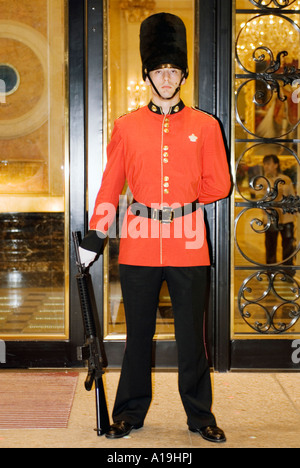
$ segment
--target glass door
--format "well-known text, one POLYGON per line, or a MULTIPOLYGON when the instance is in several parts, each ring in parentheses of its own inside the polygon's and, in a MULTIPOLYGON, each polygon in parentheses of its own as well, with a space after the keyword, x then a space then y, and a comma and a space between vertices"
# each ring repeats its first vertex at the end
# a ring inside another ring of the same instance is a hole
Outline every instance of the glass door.
MULTIPOLYGON (((0 0, 0 226, 0 339, 10 348, 11 343, 65 341, 69 339, 69 270, 68 253, 69 210, 68 206, 69 180, 67 65, 68 8, 65 0, 40 0, 7 2, 0 0)), ((10 359, 8 350, 7 364, 10 359)))
POLYGON ((275 1, 236 0, 234 14, 235 36, 234 51, 235 57, 234 84, 233 147, 236 184, 232 210, 234 214, 232 228, 234 233, 232 247, 232 315, 231 319, 232 367, 258 367, 293 368, 293 342, 300 337, 300 286, 299 261, 300 235, 299 226, 300 114, 299 98, 300 82, 299 57, 300 46, 300 0, 275 1))

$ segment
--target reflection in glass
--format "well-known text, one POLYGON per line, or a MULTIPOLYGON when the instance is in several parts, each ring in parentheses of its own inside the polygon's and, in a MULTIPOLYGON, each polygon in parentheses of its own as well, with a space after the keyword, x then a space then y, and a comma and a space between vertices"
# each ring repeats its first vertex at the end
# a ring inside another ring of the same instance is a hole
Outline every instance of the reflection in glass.
POLYGON ((278 158, 274 153, 260 157, 261 165, 252 150, 252 163, 257 163, 248 166, 241 160, 237 167, 237 189, 241 197, 250 203, 243 210, 239 209, 236 213, 236 242, 241 253, 249 262, 270 265, 280 263, 291 265, 295 265, 296 244, 297 216, 293 208, 297 185, 297 161, 293 162, 293 158, 278 158), (264 234, 264 240, 259 236, 254 234, 264 234), (245 239, 245 228, 248 235, 245 239), (288 207, 288 200, 292 200, 288 207), (265 249, 265 255, 261 254, 265 249), (253 244, 249 241, 251 237, 253 244), (280 237, 281 243, 278 243, 280 237))

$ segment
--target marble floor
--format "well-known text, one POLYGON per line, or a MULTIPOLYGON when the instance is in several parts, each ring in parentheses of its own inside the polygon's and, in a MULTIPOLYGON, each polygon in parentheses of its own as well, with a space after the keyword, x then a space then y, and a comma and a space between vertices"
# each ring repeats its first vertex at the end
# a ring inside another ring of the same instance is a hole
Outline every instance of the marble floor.
POLYGON ((33 335, 38 335, 42 333, 50 333, 63 334, 65 325, 64 320, 65 313, 64 308, 64 291, 60 288, 13 288, 9 289, 0 289, 0 324, 1 334, 6 335, 22 335, 26 334, 33 335))
MULTIPOLYGON (((276 373, 234 372, 222 374, 213 373, 214 399, 213 410, 219 425, 226 433, 227 443, 219 445, 204 441, 199 435, 189 432, 186 425, 186 419, 177 389, 177 373, 159 371, 153 372, 153 400, 143 428, 132 432, 127 438, 111 441, 103 436, 98 438, 94 431, 95 423, 95 410, 94 391, 88 392, 84 389, 85 371, 79 370, 79 378, 77 388, 67 429, 0 430, 0 448, 105 448, 104 454, 117 453, 119 449, 164 448, 172 448, 190 450, 200 448, 300 448, 300 374, 296 372, 292 373, 276 373)), ((109 412, 111 413, 119 377, 119 370, 108 370, 104 376, 109 412)))

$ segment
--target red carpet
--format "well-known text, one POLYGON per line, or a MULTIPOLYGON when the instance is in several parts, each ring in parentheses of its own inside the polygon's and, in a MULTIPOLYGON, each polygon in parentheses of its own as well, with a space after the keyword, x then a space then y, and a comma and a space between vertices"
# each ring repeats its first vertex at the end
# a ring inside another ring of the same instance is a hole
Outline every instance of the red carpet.
POLYGON ((30 429, 65 428, 67 427, 79 373, 66 371, 56 372, 10 372, 0 371, 0 429, 18 429, 22 428, 30 429))

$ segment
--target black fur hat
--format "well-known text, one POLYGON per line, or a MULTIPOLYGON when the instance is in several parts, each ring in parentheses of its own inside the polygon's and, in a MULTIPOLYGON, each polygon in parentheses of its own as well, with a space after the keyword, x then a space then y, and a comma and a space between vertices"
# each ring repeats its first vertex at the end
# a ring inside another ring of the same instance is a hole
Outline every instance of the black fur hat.
POLYGON ((186 78, 188 75, 187 45, 186 34, 186 29, 184 23, 179 17, 168 13, 158 13, 147 18, 142 22, 140 32, 140 48, 143 70, 144 81, 148 73, 163 64, 171 64, 183 70, 186 78))

